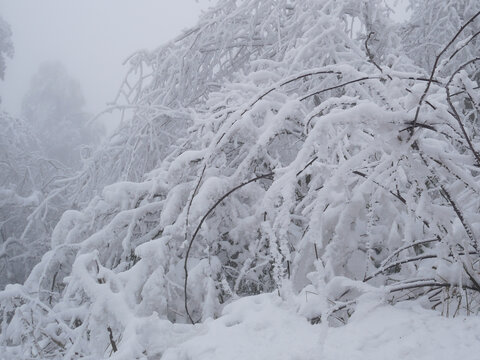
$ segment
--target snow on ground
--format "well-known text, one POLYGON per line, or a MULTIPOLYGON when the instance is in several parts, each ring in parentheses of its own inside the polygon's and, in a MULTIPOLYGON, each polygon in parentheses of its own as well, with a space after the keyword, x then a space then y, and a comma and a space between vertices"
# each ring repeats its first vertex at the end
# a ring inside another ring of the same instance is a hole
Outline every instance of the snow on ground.
POLYGON ((161 360, 204 360, 228 359, 232 360, 243 359, 254 360, 273 359, 277 360, 304 359, 318 359, 322 349, 321 341, 322 327, 310 325, 306 320, 284 306, 280 298, 272 294, 265 294, 241 299, 226 307, 222 317, 199 326, 197 335, 179 346, 168 350, 161 360))
POLYGON ((312 325, 303 317, 297 314, 292 307, 273 294, 265 294, 241 299, 227 306, 220 318, 196 325, 187 340, 169 348, 164 352, 162 360, 245 360, 265 359, 272 360, 307 360, 311 359, 326 360, 380 360, 397 359, 434 360, 449 359, 475 360, 480 359, 480 317, 476 316, 449 318, 443 317, 437 312, 423 309, 415 303, 406 303, 393 306, 383 304, 364 307, 352 316, 351 321, 345 326, 333 328, 322 325, 312 325))

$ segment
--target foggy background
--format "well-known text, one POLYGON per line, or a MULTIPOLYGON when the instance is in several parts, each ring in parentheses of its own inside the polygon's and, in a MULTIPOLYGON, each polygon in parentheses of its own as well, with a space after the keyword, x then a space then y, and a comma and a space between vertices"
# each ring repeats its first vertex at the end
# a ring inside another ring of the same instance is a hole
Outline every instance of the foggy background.
MULTIPOLYGON (((80 82, 86 102, 85 111, 95 114, 103 110, 107 102, 112 101, 127 69, 121 63, 133 52, 143 49, 153 49, 175 38, 181 31, 195 24, 201 11, 214 4, 213 0, 101 0, 0 0, 0 15, 10 24, 13 34, 12 38, 15 50, 14 59, 7 59, 7 69, 4 82, 0 82, 0 96, 3 108, 14 116, 19 116, 22 99, 29 87, 32 76, 36 73, 40 64, 46 61, 61 61, 71 76, 80 82)), ((113 129, 115 115, 106 114, 101 117, 109 132, 113 129)))

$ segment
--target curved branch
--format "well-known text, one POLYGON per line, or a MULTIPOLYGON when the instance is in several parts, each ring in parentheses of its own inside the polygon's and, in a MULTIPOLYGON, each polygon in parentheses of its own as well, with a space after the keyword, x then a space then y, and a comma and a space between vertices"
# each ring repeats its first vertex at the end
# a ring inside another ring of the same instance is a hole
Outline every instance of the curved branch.
POLYGON ((186 312, 188 317, 192 324, 196 324, 192 317, 189 311, 188 306, 187 286, 188 284, 188 262, 189 256, 191 249, 196 237, 200 231, 201 227, 207 218, 215 209, 215 208, 234 192, 247 185, 253 182, 255 182, 261 179, 271 179, 275 172, 270 173, 261 175, 242 183, 230 190, 226 193, 218 200, 215 203, 205 214, 201 219, 196 229, 191 238, 185 255, 184 268, 185 275, 184 288, 184 303, 186 312))
POLYGON ((311 93, 299 99, 301 101, 303 101, 311 97, 322 93, 325 92, 339 88, 344 87, 350 84, 367 80, 376 80, 381 79, 383 78, 378 76, 372 77, 366 76, 364 77, 345 82, 338 85, 334 86, 311 93))
POLYGON ((386 267, 382 267, 376 271, 376 272, 369 276, 364 279, 365 282, 370 280, 380 274, 385 272, 386 271, 399 265, 402 265, 411 262, 413 262, 421 260, 439 257, 435 254, 423 254, 418 256, 417 256, 400 260, 397 261, 392 263, 388 266, 386 267))
POLYGON ((207 164, 205 163, 200 176, 199 177, 198 181, 194 190, 191 196, 187 209, 185 225, 185 241, 187 240, 188 232, 189 220, 189 216, 192 203, 195 196, 199 188, 205 172, 207 164))
POLYGON ((436 238, 424 240, 419 241, 411 243, 399 248, 382 262, 381 267, 382 268, 391 260, 397 255, 401 252, 412 247, 438 241, 441 241, 439 237, 436 237, 436 238))

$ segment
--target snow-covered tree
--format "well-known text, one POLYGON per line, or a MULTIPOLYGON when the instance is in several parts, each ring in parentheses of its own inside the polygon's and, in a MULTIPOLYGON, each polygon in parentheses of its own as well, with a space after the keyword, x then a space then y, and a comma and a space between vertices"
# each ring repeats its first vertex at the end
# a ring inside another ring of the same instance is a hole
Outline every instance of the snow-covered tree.
MULTIPOLYGON (((8 286, 0 295, 2 326, 1 341, 9 355, 21 358, 75 357, 160 358, 163 350, 153 339, 163 337, 171 322, 193 323, 218 316, 226 304, 242 296, 273 291, 299 302, 299 310, 312 321, 346 322, 358 299, 367 294, 392 302, 418 297, 429 307, 443 306, 445 312, 478 312, 480 291, 478 238, 480 229, 479 144, 476 132, 480 95, 471 62, 458 69, 425 64, 403 52, 405 29, 390 21, 383 1, 275 0, 226 0, 203 15, 198 24, 171 43, 152 52, 139 52, 130 59, 131 67, 112 110, 119 109, 124 116, 122 126, 105 147, 97 152, 79 175, 66 182, 65 189, 79 195, 79 204, 96 194, 81 210, 66 211, 52 233, 52 248, 36 266, 23 286, 8 286)), ((457 51, 475 44, 468 31, 480 24, 480 13, 475 13, 436 49, 439 64, 457 51)))
POLYGON ((0 137, 0 152, 2 156, 0 163, 0 229, 1 245, 0 256, 0 288, 3 289, 7 283, 22 283, 33 267, 50 247, 50 238, 52 229, 66 205, 61 206, 61 196, 52 197, 52 192, 58 179, 66 176, 67 172, 60 163, 44 157, 41 153, 37 140, 26 122, 2 112, 0 116, 0 126, 2 130, 0 137))
POLYGON ((13 44, 11 39, 12 33, 10 26, 1 16, 0 18, 0 79, 3 80, 5 75, 6 65, 6 58, 13 58, 14 49, 13 44))
MULTIPOLYGON (((74 206, 60 182, 72 174, 69 168, 57 160, 50 158, 48 153, 53 156, 56 139, 52 134, 66 136, 74 134, 76 128, 81 130, 84 125, 64 124, 59 124, 55 131, 48 132, 44 130, 52 125, 50 116, 66 114, 68 109, 53 110, 59 107, 52 98, 55 84, 54 76, 44 76, 43 81, 37 79, 35 92, 31 89, 28 103, 24 107, 28 116, 44 122, 34 124, 30 121, 13 117, 4 112, 0 113, 0 150, 1 156, 0 169, 0 290, 10 283, 23 283, 33 267, 50 247, 50 240, 52 231, 62 212, 74 206)), ((65 88, 56 90, 58 97, 63 99, 59 105, 77 109, 80 104, 74 100, 82 99, 75 83, 63 80, 65 88), (74 92, 69 96, 68 92, 74 92)), ((0 44, 4 54, 11 54, 12 45, 9 41, 9 26, 0 19, 0 44)), ((69 148, 63 148, 62 153, 66 158, 75 152, 69 148)), ((62 139, 63 146, 74 139, 62 139)), ((83 130, 84 136, 88 133, 83 130)))
POLYGON ((80 163, 82 145, 88 145, 97 143, 102 135, 101 127, 94 127, 88 124, 91 117, 83 109, 85 102, 79 83, 69 76, 63 65, 57 62, 47 62, 40 65, 38 72, 32 79, 30 88, 23 100, 22 107, 22 115, 30 122, 43 150, 48 157, 58 160, 71 167, 79 167, 80 163))
MULTIPOLYGON (((49 238, 53 225, 51 220, 53 215, 58 220, 60 212, 50 211, 49 215, 43 214, 40 220, 37 214, 36 218, 32 213, 50 190, 52 181, 58 173, 58 165, 44 158, 40 154, 37 140, 27 123, 0 110, 0 152, 1 156, 0 165, 0 289, 4 288, 7 283, 22 283, 43 254, 49 249, 49 238)), ((9 25, 0 17, 0 79, 4 78, 6 66, 4 57, 12 57, 13 53, 12 35, 9 25)))

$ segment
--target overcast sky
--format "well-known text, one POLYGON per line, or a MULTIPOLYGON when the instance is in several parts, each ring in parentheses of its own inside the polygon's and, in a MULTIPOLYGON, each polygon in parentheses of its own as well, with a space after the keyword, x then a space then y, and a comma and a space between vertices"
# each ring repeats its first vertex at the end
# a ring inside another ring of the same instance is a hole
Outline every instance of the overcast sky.
POLYGON ((51 60, 60 61, 65 65, 70 75, 80 81, 87 103, 87 111, 94 113, 99 112, 105 107, 105 103, 112 100, 126 70, 122 63, 132 52, 142 49, 153 49, 175 37, 183 29, 195 25, 201 11, 214 3, 208 0, 109 0, 0 0, 0 15, 11 25, 15 50, 14 59, 7 62, 5 81, 0 83, 0 93, 3 108, 14 115, 18 115, 22 98, 27 90, 32 76, 36 71, 40 63, 51 60))

